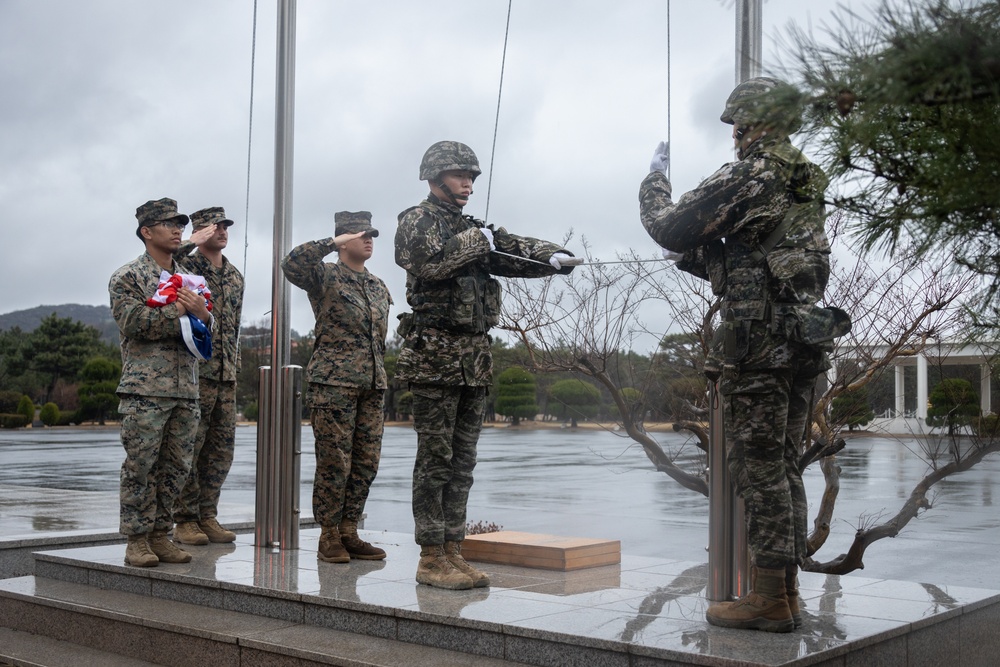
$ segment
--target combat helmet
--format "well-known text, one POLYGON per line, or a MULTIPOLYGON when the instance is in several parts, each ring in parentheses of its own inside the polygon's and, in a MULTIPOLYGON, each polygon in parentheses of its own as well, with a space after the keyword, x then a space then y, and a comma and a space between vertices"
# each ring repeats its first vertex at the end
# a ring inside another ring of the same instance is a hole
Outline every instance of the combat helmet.
POLYGON ((453 141, 439 141, 428 148, 421 161, 419 173, 420 180, 433 181, 444 171, 470 171, 473 175, 473 179, 481 174, 478 158, 472 149, 464 143, 453 141))
POLYGON ((762 124, 770 125, 790 134, 799 129, 801 121, 796 104, 798 93, 791 85, 777 79, 762 76, 752 78, 742 82, 736 86, 727 99, 724 110, 720 118, 723 123, 734 125, 752 126, 762 124))

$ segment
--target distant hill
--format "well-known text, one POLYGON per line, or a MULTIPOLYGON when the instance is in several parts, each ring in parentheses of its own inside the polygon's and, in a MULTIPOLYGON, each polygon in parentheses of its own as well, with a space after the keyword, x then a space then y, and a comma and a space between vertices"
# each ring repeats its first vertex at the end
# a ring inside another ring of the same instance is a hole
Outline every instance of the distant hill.
POLYGON ((117 326, 112 317, 110 307, 106 305, 97 306, 77 304, 64 304, 60 305, 44 305, 29 309, 15 311, 5 314, 0 314, 0 330, 8 330, 18 326, 23 332, 30 332, 37 328, 43 319, 54 313, 59 317, 72 319, 94 327, 100 331, 102 339, 117 344, 119 340, 119 334, 117 326))

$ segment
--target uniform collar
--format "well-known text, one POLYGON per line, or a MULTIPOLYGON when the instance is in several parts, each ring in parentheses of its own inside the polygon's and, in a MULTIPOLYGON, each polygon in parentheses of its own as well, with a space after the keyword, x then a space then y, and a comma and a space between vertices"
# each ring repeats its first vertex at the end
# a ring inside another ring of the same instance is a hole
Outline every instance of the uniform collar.
POLYGON ((441 199, 431 192, 427 199, 429 202, 436 206, 457 214, 462 214, 463 208, 455 205, 445 200, 441 199))

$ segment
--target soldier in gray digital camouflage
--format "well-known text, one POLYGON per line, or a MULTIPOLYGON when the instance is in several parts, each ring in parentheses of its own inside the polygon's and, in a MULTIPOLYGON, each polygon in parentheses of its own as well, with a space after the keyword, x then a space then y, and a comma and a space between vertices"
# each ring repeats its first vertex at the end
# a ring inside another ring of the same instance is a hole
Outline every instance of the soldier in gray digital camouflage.
POLYGON ((420 164, 419 179, 427 181, 431 192, 423 202, 400 213, 395 240, 395 262, 406 271, 407 301, 413 312, 400 315, 399 334, 405 339, 396 366, 396 379, 409 383, 418 442, 413 475, 412 502, 416 541, 422 548, 415 579, 420 583, 448 589, 466 589, 489 586, 489 576, 468 564, 460 554, 466 528, 466 509, 476 463, 476 448, 483 420, 487 389, 492 384, 491 327, 497 324, 501 305, 500 284, 493 276, 534 278, 568 273, 581 261, 556 243, 514 235, 462 213, 481 170, 476 155, 465 143, 441 140, 427 149, 420 164))
POLYGON ((315 346, 306 370, 308 385, 307 401, 315 440, 316 466, 312 498, 314 517, 322 527, 317 556, 323 562, 348 563, 351 559, 384 560, 387 552, 359 538, 358 528, 370 489, 379 467, 384 420, 384 395, 387 384, 384 359, 391 296, 384 282, 364 267, 372 255, 377 229, 373 228, 369 211, 335 213, 335 236, 298 245, 282 260, 281 267, 288 281, 306 291, 315 316, 315 346), (332 252, 340 253, 337 263, 323 261, 332 252))
POLYGON ((120 477, 120 532, 127 536, 125 564, 142 567, 156 566, 159 562, 185 563, 192 557, 168 539, 168 532, 173 526, 173 505, 186 480, 190 468, 196 431, 199 420, 197 361, 182 339, 180 319, 193 314, 211 330, 214 321, 203 297, 188 288, 178 289, 176 301, 160 307, 147 306, 147 299, 156 292, 163 270, 173 274, 181 272, 172 255, 180 245, 182 231, 189 221, 186 215, 178 213, 175 200, 166 198, 148 201, 136 209, 136 234, 146 247, 142 255, 115 271, 109 280, 110 308, 120 332, 123 367, 118 391, 121 420, 120 435, 125 454, 120 477))
POLYGON ((794 89, 775 79, 760 76, 737 85, 727 101, 720 120, 732 126, 738 161, 728 163, 674 203, 667 174, 669 146, 659 144, 639 194, 642 225, 678 268, 710 281, 714 293, 722 299, 722 319, 705 366, 705 374, 718 385, 724 404, 728 465, 738 492, 745 501, 749 544, 754 567, 750 593, 735 601, 712 605, 705 614, 709 624, 786 633, 801 623, 797 585, 797 568, 807 555, 807 504, 797 459, 808 430, 815 379, 830 367, 826 354, 834 338, 849 330, 849 319, 842 310, 818 307, 828 281, 830 248, 825 231, 825 174, 788 141, 799 125, 794 89))
POLYGON ((240 365, 239 340, 245 279, 239 270, 222 252, 228 244, 229 228, 235 223, 227 218, 223 207, 210 207, 193 212, 190 217, 193 233, 187 242, 182 243, 173 256, 185 272, 204 276, 212 296, 214 317, 216 321, 211 357, 199 363, 199 402, 201 414, 194 445, 191 471, 174 508, 174 540, 189 545, 233 542, 236 534, 222 526, 217 519, 221 490, 232 464, 235 447, 236 409, 236 383, 240 365))

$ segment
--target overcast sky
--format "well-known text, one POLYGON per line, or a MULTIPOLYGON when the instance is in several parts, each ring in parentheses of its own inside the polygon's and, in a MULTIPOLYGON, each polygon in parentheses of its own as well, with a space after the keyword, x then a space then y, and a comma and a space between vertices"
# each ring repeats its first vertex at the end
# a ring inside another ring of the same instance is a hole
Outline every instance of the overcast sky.
MULTIPOLYGON (((508 1, 476 0, 460 3, 298 0, 292 244, 332 236, 335 210, 370 210, 381 233, 367 267, 386 281, 396 303, 392 316, 405 308, 404 273, 392 260, 397 213, 423 199, 428 189, 417 177, 419 161, 427 146, 442 139, 465 141, 478 153, 483 171, 466 212, 483 219, 489 190, 489 221, 513 232, 558 241, 571 229, 587 238, 602 260, 632 248, 653 258, 659 252, 639 223, 637 191, 657 142, 668 137, 667 0, 513 0, 495 154, 491 155, 508 1)), ((0 0, 0 263, 9 279, 0 299, 0 313, 59 303, 107 304, 110 273, 144 250, 135 235, 135 207, 150 199, 174 197, 183 213, 218 204, 235 220, 227 255, 246 275, 244 324, 270 317, 272 257, 276 1, 258 2, 249 205, 247 195, 253 2, 186 0, 156 1, 0 0)), ((674 193, 680 195, 732 158, 730 128, 717 120, 735 80, 735 11, 732 0, 673 0, 670 4, 670 124, 674 193)), ((777 44, 790 23, 819 32, 838 6, 866 8, 871 1, 768 0, 763 7, 765 71, 778 66, 777 44)), ((314 322, 305 294, 292 287, 291 328, 305 334, 314 322)))

